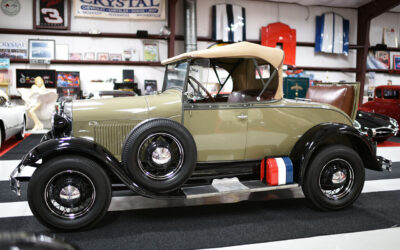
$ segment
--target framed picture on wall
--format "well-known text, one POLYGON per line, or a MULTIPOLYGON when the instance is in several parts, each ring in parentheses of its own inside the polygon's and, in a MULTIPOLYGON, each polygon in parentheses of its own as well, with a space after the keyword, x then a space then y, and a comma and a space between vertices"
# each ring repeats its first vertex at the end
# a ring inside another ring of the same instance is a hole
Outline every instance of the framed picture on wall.
POLYGON ((42 60, 46 61, 53 60, 55 57, 55 41, 53 40, 41 40, 29 39, 29 59, 32 60, 42 60))
POLYGON ((382 51, 376 51, 375 54, 375 58, 383 64, 386 69, 389 69, 390 65, 390 58, 389 51, 385 51, 381 50, 382 51))
POLYGON ((400 70, 400 55, 394 55, 393 58, 393 69, 396 70, 400 70))
POLYGON ((51 29, 70 30, 71 8, 71 0, 33 0, 33 29, 51 29))
POLYGON ((56 71, 54 70, 29 69, 16 69, 16 87, 19 88, 30 88, 34 83, 34 79, 39 76, 43 78, 45 85, 45 87, 50 88, 55 88, 56 86, 55 77, 56 79, 56 71))

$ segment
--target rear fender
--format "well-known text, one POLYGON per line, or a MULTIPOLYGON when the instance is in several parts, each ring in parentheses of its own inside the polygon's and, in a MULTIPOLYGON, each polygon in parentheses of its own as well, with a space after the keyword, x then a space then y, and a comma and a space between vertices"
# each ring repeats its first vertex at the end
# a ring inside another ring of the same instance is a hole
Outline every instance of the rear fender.
POLYGON ((334 123, 324 123, 316 126, 307 131, 298 141, 293 148, 290 154, 290 157, 293 162, 294 168, 294 176, 296 181, 301 185, 308 166, 311 162, 313 158, 324 146, 336 144, 341 144, 349 147, 353 149, 358 153, 364 164, 365 168, 381 171, 382 170, 376 158, 376 143, 353 127, 347 125, 334 123))

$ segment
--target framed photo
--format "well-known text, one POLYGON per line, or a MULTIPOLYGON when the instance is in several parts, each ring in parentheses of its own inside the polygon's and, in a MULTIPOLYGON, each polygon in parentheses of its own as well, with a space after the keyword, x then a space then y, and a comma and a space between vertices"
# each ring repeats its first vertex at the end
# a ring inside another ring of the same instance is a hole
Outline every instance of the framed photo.
POLYGON ((29 59, 32 60, 42 60, 47 61, 55 59, 55 40, 41 40, 29 39, 29 59))
POLYGON ((82 53, 73 52, 69 54, 69 60, 82 60, 82 53))
POLYGON ((16 69, 16 87, 19 88, 29 88, 34 84, 34 80, 37 76, 41 76, 43 78, 45 85, 45 87, 50 88, 55 88, 56 86, 55 78, 56 72, 55 70, 49 70, 29 69, 16 69))
POLYGON ((110 57, 110 61, 122 61, 122 54, 113 54, 111 53, 109 57, 110 57))
POLYGON ((159 57, 158 42, 152 41, 143 41, 143 55, 144 61, 148 61, 153 62, 159 61, 159 57))
POLYGON ((97 60, 100 61, 108 61, 109 59, 109 53, 103 52, 98 52, 97 55, 97 60))
POLYGON ((157 81, 155 80, 146 80, 144 81, 145 91, 145 95, 152 95, 157 93, 157 81))
POLYGON ((71 0, 33 0, 33 29, 49 29, 70 30, 71 8, 71 0))
POLYGON ((80 73, 77 71, 58 71, 56 72, 57 78, 57 88, 62 88, 66 87, 73 88, 79 88, 80 86, 80 73))
POLYGON ((394 55, 393 58, 393 69, 396 70, 400 70, 400 55, 394 55))
POLYGON ((96 52, 85 52, 84 55, 84 60, 91 61, 96 60, 95 53, 96 52))
POLYGON ((384 51, 380 50, 382 51, 376 51, 375 54, 375 58, 383 64, 386 69, 389 69, 390 65, 390 58, 389 51, 384 51))

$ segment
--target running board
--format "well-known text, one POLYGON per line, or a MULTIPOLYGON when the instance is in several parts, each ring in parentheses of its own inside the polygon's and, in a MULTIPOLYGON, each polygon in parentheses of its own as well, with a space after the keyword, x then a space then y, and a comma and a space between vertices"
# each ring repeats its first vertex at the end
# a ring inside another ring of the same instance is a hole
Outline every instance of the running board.
POLYGON ((184 193, 187 199, 201 198, 208 197, 231 194, 244 193, 271 191, 281 189, 285 189, 299 187, 297 183, 275 186, 269 186, 265 184, 258 180, 245 181, 241 182, 235 178, 231 179, 222 179, 214 180, 211 185, 198 186, 192 187, 186 187, 181 189, 184 193))

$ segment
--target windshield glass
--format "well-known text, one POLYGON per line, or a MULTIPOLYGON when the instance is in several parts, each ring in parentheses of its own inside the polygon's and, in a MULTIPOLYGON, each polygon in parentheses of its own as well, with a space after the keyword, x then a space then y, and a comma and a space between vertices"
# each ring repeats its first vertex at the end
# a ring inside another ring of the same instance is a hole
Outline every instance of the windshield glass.
POLYGON ((181 61, 179 62, 178 62, 167 65, 166 69, 166 73, 164 87, 165 85, 164 90, 170 89, 173 88, 177 88, 183 91, 184 83, 188 67, 188 62, 186 61, 181 61))

